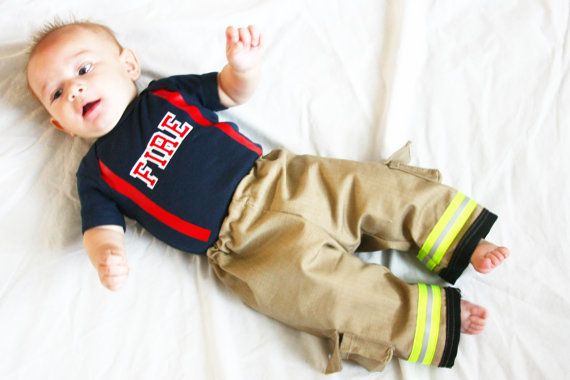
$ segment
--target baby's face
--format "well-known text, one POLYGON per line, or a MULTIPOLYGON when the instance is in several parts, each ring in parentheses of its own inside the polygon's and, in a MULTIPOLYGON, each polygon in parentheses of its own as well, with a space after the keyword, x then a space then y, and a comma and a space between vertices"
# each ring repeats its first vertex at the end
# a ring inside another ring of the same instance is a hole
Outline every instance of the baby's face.
POLYGON ((138 78, 140 71, 136 57, 129 49, 122 50, 101 32, 78 26, 68 26, 49 35, 38 45, 29 62, 27 74, 30 87, 53 118, 52 123, 72 135, 88 138, 100 137, 111 131, 120 119, 127 106, 136 96, 136 87, 134 81, 138 78))

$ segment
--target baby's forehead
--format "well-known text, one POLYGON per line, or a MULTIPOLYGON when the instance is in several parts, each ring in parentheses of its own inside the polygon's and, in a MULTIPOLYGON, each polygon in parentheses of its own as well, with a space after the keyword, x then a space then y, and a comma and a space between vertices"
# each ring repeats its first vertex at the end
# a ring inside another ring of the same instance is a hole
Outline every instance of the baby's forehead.
POLYGON ((67 25, 51 32, 43 37, 34 47, 30 55, 30 61, 36 53, 48 50, 52 53, 58 53, 61 48, 67 48, 77 46, 89 49, 106 48, 116 48, 121 49, 113 35, 111 35, 105 30, 96 26, 90 25, 67 25))

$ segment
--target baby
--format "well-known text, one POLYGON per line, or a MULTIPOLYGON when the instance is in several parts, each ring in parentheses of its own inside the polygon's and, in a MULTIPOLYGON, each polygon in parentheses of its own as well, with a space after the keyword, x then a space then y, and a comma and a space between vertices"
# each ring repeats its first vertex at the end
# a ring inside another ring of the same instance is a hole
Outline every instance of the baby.
POLYGON ((69 135, 96 140, 80 164, 77 174, 85 249, 104 286, 115 291, 125 284, 129 271, 123 241, 125 227, 124 216, 132 217, 158 238, 183 251, 207 256, 217 277, 249 306, 292 327, 329 339, 330 349, 327 373, 341 370, 341 359, 354 360, 369 370, 381 370, 393 355, 405 360, 451 368, 458 349, 459 333, 478 334, 483 330, 487 316, 485 308, 461 299, 458 289, 433 285, 404 283, 382 266, 362 263, 353 252, 392 249, 416 252, 420 262, 452 284, 469 264, 483 274, 495 269, 509 254, 509 250, 483 240, 497 217, 462 193, 439 183, 439 172, 406 165, 406 150, 383 162, 359 162, 295 155, 280 149, 263 156, 261 147, 244 136, 233 122, 220 122, 215 112, 243 103, 251 97, 258 82, 264 44, 262 34, 254 27, 226 29, 227 63, 219 73, 174 76, 153 81, 138 95, 135 83, 141 71, 136 55, 118 42, 109 27, 89 22, 53 23, 39 34, 30 51, 27 74, 30 89, 50 114, 52 125, 69 135))

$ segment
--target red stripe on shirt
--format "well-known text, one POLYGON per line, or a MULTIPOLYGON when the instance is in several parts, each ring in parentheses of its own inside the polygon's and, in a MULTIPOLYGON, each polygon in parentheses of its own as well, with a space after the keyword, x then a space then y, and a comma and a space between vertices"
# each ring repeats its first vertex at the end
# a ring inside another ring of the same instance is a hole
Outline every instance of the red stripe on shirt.
POLYGON ((162 208, 146 196, 135 187, 117 175, 100 160, 99 165, 103 179, 111 188, 129 199, 146 212, 167 226, 189 237, 205 242, 209 240, 212 231, 188 222, 162 208))
POLYGON ((198 107, 188 104, 179 92, 171 91, 164 89, 150 91, 152 94, 166 100, 174 106, 186 112, 199 124, 204 127, 215 127, 219 129, 227 135, 242 145, 259 155, 262 155, 262 149, 237 131, 227 123, 214 123, 203 116, 198 107))

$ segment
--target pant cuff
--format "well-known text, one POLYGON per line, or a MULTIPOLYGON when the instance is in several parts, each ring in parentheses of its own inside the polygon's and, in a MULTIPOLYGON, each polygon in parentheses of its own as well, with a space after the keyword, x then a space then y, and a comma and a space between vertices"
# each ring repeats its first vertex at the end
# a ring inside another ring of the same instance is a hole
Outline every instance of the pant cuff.
POLYGON ((446 335, 445 344, 441 360, 438 366, 440 367, 451 368, 454 364, 458 349, 460 334, 461 321, 460 314, 461 313, 460 304, 461 297, 459 289, 449 287, 445 287, 446 303, 446 335))
POLYGON ((494 223, 497 219, 497 215, 494 214, 486 209, 483 209, 480 214, 466 232, 459 242, 447 267, 441 270, 439 274, 443 279, 452 284, 454 284, 458 278, 463 272, 469 264, 473 252, 480 240, 486 237, 494 223))

